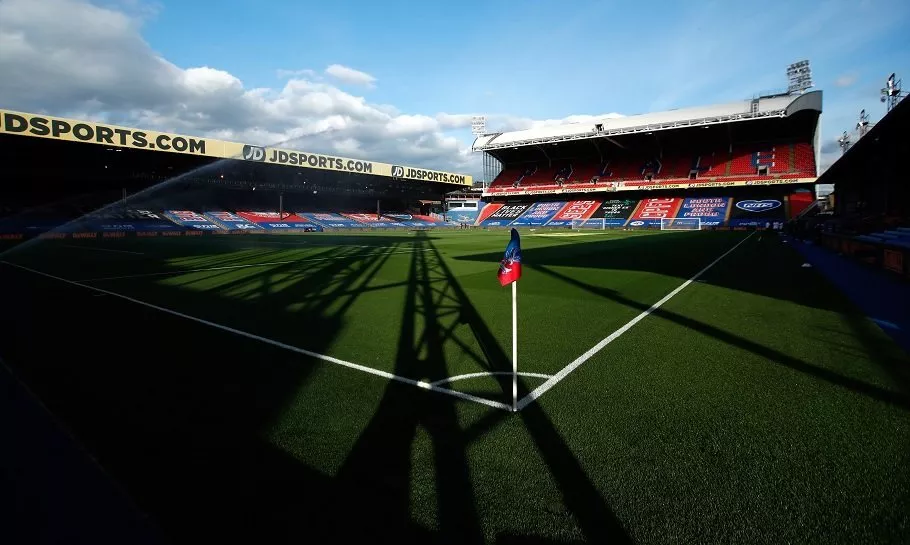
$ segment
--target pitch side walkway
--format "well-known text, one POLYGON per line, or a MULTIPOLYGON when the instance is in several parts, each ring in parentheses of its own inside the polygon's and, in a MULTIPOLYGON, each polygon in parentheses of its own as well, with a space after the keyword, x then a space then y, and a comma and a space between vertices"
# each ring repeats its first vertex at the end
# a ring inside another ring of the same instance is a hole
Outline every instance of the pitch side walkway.
POLYGON ((910 284, 906 283, 883 270, 872 268, 862 263, 838 255, 826 249, 788 237, 788 244, 792 244, 805 257, 806 261, 822 273, 902 347, 906 352, 910 353, 910 284))

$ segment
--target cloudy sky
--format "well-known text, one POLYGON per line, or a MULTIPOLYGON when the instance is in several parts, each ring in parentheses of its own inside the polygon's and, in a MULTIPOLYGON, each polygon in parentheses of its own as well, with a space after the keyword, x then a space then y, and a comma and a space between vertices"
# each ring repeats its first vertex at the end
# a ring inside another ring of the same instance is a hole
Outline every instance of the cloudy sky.
POLYGON ((875 120, 885 112, 877 97, 887 75, 894 70, 910 79, 910 1, 885 0, 733 2, 729 1, 645 2, 574 0, 462 0, 441 3, 410 0, 357 1, 222 0, 206 2, 183 0, 0 0, 0 107, 263 144, 283 143, 302 150, 479 174, 479 157, 471 153, 470 116, 485 113, 489 129, 511 129, 617 113, 632 114, 749 98, 756 92, 785 88, 785 66, 804 57, 812 61, 817 87, 826 91, 823 124, 825 165, 838 156, 834 139, 855 124, 860 109, 866 108, 875 120))

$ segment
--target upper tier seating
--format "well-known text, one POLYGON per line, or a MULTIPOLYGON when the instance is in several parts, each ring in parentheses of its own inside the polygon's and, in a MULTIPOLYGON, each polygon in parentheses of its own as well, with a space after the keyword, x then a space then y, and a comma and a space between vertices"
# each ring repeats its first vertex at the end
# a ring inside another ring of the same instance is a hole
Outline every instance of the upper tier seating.
POLYGON ((813 147, 807 143, 789 144, 755 144, 736 146, 731 151, 723 149, 707 150, 699 154, 679 153, 667 154, 662 157, 622 156, 611 158, 602 163, 597 159, 580 159, 555 164, 523 165, 505 168, 491 184, 491 191, 540 190, 591 186, 595 183, 623 182, 627 185, 646 185, 658 182, 668 182, 694 179, 725 179, 734 180, 771 178, 790 175, 796 177, 813 177, 817 174, 813 147))

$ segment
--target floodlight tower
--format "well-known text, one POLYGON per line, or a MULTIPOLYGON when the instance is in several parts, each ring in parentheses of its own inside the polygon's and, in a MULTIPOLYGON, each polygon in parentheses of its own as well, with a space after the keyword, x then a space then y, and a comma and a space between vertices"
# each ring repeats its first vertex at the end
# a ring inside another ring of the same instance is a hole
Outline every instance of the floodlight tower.
POLYGON ((846 151, 850 148, 851 144, 850 137, 846 131, 844 131, 841 137, 837 141, 842 151, 842 154, 847 152, 846 151))
POLYGON ((892 73, 887 80, 886 85, 881 90, 881 102, 886 104, 886 113, 891 111, 905 95, 902 90, 902 80, 896 77, 896 73, 892 73))
MULTIPOLYGON (((486 188, 496 177, 502 169, 501 163, 494 157, 487 152, 482 152, 483 179, 481 181, 482 187, 486 188)), ((473 116, 471 126, 473 135, 477 138, 487 133, 486 128, 486 116, 473 116)))
POLYGON ((865 109, 862 109, 859 118, 859 122, 855 125, 861 139, 868 131, 871 127, 868 114, 866 113, 865 109))
POLYGON ((792 64, 787 68, 788 88, 788 94, 801 94, 814 86, 812 79, 811 68, 808 60, 803 60, 792 64))

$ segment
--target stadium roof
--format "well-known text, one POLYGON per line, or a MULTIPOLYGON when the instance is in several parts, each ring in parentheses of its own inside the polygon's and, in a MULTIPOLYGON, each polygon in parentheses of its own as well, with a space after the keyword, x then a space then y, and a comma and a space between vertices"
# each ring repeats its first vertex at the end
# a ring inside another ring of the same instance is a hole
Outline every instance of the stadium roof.
POLYGON ((505 148, 609 136, 742 121, 765 118, 783 118, 801 110, 810 110, 821 112, 822 91, 814 91, 800 95, 778 95, 719 105, 696 107, 614 118, 609 118, 581 123, 569 123, 555 126, 539 127, 517 131, 481 135, 473 143, 474 152, 505 148))
POLYGON ((111 147, 160 151, 220 159, 229 159, 267 163, 331 171, 389 177, 407 180, 433 182, 471 186, 473 181, 472 176, 454 173, 311 153, 287 149, 258 146, 212 139, 171 134, 70 119, 0 109, 0 134, 96 144, 111 147))
POLYGON ((851 187, 863 186, 870 189, 887 186, 906 185, 898 169, 902 166, 910 150, 910 141, 906 128, 910 120, 910 100, 901 101, 840 157, 818 178, 818 184, 834 184, 836 192, 851 187))

